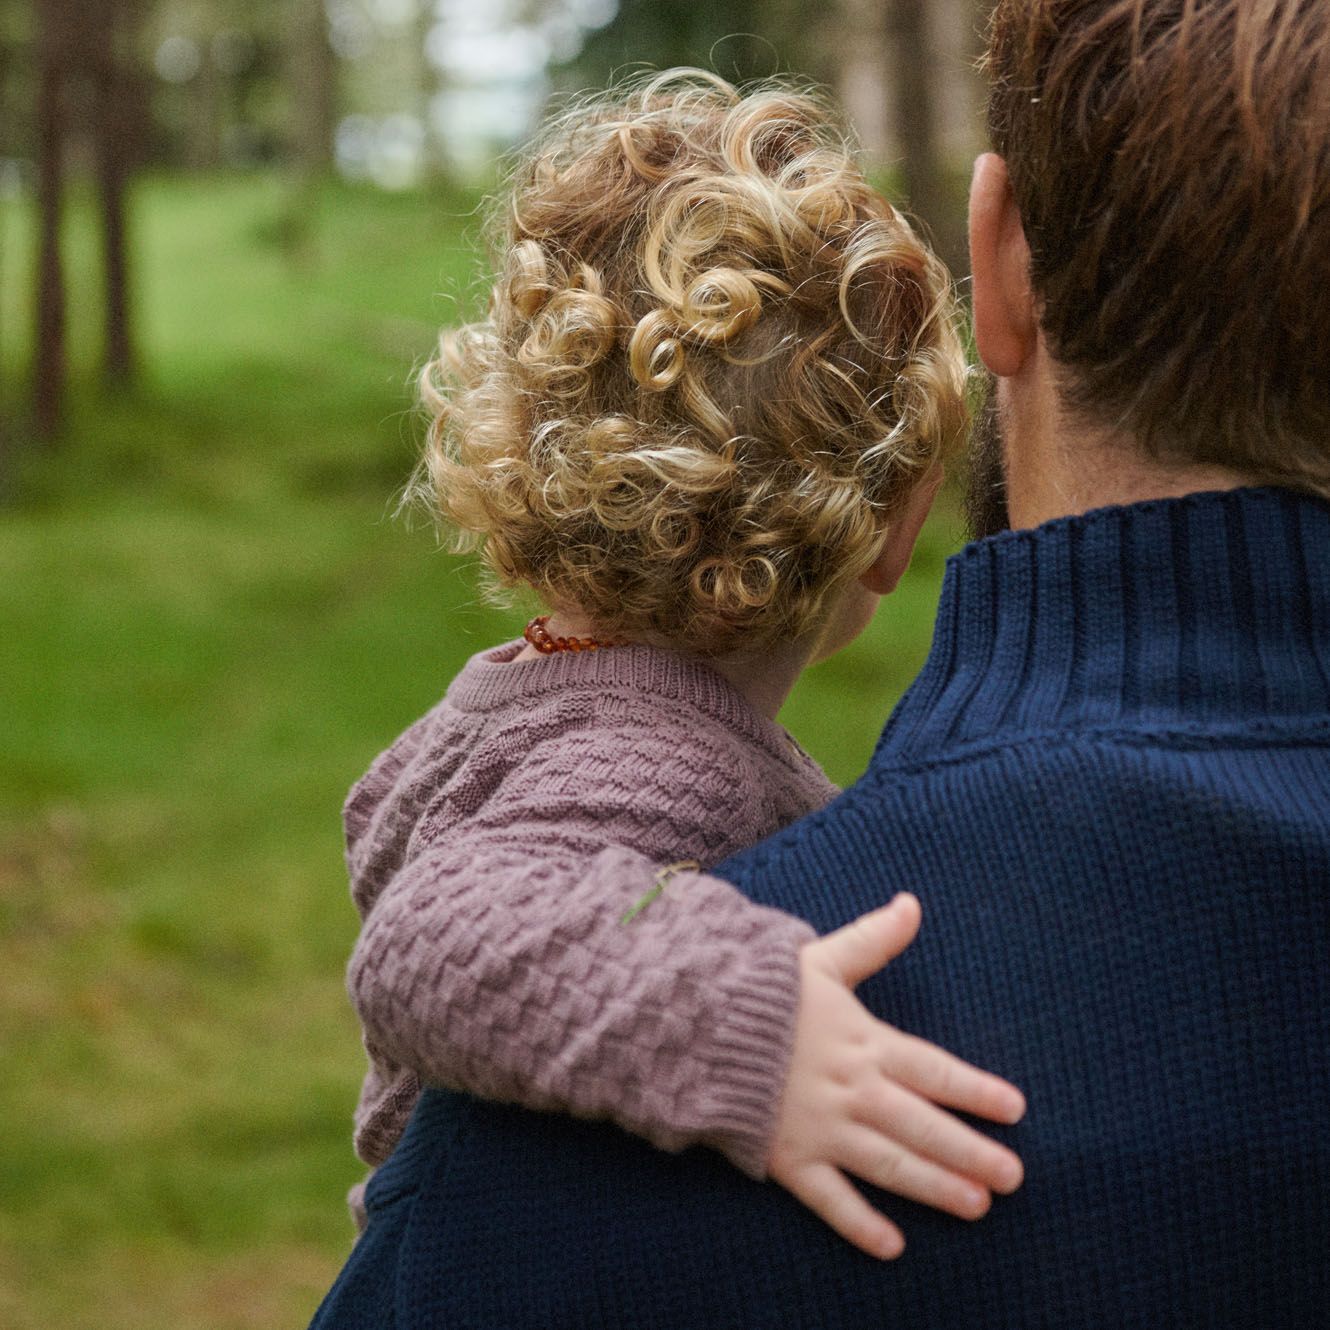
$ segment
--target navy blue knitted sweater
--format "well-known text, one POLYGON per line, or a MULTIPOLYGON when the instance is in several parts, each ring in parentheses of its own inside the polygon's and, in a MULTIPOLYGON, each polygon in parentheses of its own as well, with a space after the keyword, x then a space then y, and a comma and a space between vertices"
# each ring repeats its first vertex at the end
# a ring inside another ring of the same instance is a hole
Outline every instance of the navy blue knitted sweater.
POLYGON ((372 1222, 315 1324, 424 1330, 633 1327, 639 1330, 920 1327, 1330 1327, 1330 506, 1274 490, 1248 490, 1102 511, 971 545, 949 564, 931 659, 887 726, 866 776, 838 801, 722 869, 756 899, 797 912, 828 931, 907 887, 923 899, 925 926, 916 947, 859 991, 874 1011, 1016 1081, 1031 1103, 1025 1123, 1001 1133, 1026 1159, 1027 1185, 973 1226, 870 1191, 907 1232, 906 1256, 885 1266, 850 1249, 774 1184, 754 1184, 704 1149, 667 1156, 614 1129, 429 1092, 369 1198, 372 1222))

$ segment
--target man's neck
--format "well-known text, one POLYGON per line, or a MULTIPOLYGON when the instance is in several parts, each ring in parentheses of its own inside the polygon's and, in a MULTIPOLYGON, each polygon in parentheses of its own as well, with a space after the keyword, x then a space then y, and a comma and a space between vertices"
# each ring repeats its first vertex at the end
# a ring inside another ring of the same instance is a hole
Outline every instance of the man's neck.
POLYGON ((1019 467, 1008 470, 1008 498, 1010 523, 1013 528, 1033 528, 1060 517, 1080 515, 1104 507, 1134 504, 1156 499, 1174 498, 1194 493, 1232 490, 1253 483, 1249 478, 1225 468, 1204 466, 1170 468, 1151 464, 1128 453, 1116 454, 1116 463, 1092 454, 1082 458, 1082 465, 1049 465, 1028 469, 1023 476, 1019 467))
POLYGON ((1041 344, 1040 361, 1030 374, 1003 384, 1000 400, 1005 439, 1006 485, 1010 525, 1014 528, 1033 528, 1060 517, 1078 515, 1100 508, 1182 496, 1190 493, 1231 490, 1254 483, 1251 478, 1222 466, 1161 463, 1151 458, 1132 435, 1086 422, 1066 411, 1054 386, 1054 377, 1041 344))

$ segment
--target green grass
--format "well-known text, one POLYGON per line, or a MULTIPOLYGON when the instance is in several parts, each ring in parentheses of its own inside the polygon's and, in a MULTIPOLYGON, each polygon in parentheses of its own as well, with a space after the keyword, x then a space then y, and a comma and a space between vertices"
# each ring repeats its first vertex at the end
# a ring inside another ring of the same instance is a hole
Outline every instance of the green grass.
MULTIPOLYGON (((146 181, 134 215, 145 376, 133 398, 107 401, 95 386, 96 243, 86 208, 75 208, 69 228, 75 385, 67 440, 50 452, 23 445, 12 502, 0 511, 0 1046, 0 1323, 11 1330, 272 1327, 304 1324, 350 1246, 342 1195, 359 1173, 348 1139, 362 1059, 340 976, 356 928, 341 867, 338 809, 347 786, 404 725, 431 705, 468 654, 517 632, 522 616, 483 604, 469 568, 390 515, 415 449, 407 376, 471 285, 472 201, 448 196, 391 196, 330 186, 319 202, 312 253, 294 264, 278 243, 284 204, 279 183, 266 177, 146 181)), ((954 522, 933 521, 911 576, 859 644, 805 677, 784 718, 842 783, 862 769, 887 710, 926 653, 942 559, 958 538, 954 522)), ((4 404, 13 412, 25 350, 28 212, 10 204, 3 225, 4 404)))

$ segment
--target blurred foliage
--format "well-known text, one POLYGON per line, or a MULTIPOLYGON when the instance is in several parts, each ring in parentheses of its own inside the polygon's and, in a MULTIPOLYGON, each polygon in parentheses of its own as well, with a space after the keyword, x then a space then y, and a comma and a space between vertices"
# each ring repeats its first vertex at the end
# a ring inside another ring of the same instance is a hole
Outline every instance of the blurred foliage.
POLYGON ((32 139, 33 89, 33 64, 30 55, 34 35, 33 6, 20 0, 0 0, 0 157, 13 158, 27 151, 32 139))
MULTIPOLYGON (((166 41, 193 44, 198 63, 196 72, 171 82, 154 69, 154 138, 151 155, 153 161, 215 168, 224 157, 242 161, 272 161, 287 148, 291 93, 286 80, 285 46, 290 32, 289 0, 275 5, 258 0, 153 0, 143 28, 141 50, 144 65, 151 65, 166 41)), ((178 58, 189 61, 188 47, 178 58)))
MULTIPOLYGON (((0 1324, 8 1330, 233 1330, 303 1324, 350 1248, 343 1193, 358 1174, 348 1131, 363 1061, 341 974, 356 928, 341 863, 337 807, 375 752, 436 700, 467 655, 516 633, 525 615, 484 604, 467 563, 440 554, 431 535, 390 515, 418 440, 407 373, 431 347, 435 326, 475 312, 473 197, 445 192, 392 194, 328 183, 318 194, 317 262, 293 269, 272 237, 286 207, 280 179, 254 176, 147 179, 138 199, 142 328, 150 370, 136 397, 104 401, 94 389, 95 340, 76 319, 71 430, 59 453, 24 459, 20 501, 0 515, 0 681, 7 741, 0 751, 0 1124, 0 1324)), ((915 571, 859 644, 806 676, 784 714, 795 735, 844 783, 862 769, 889 707, 926 653, 942 560, 959 535, 944 513, 927 530, 915 571)), ((93 299, 97 243, 90 199, 75 196, 67 244, 75 302, 93 299)), ((0 209, 12 245, 28 234, 17 203, 0 209)), ((12 308, 27 262, 19 252, 3 297, 12 308)), ((11 340, 3 369, 11 376, 25 349, 11 340)))
MULTIPOLYGON (((9 458, 34 431, 25 409, 35 402, 35 434, 52 438, 60 433, 63 394, 61 293, 55 237, 61 201, 51 180, 86 181, 98 162, 114 162, 122 190, 104 201, 106 271, 128 275, 106 285, 107 379, 123 383, 131 377, 114 366, 139 360, 114 348, 135 346, 133 219, 122 225, 135 169, 286 169, 290 186, 278 228, 292 262, 308 264, 313 246, 309 189, 314 178, 333 169, 395 189, 484 163, 537 111, 546 92, 595 85, 633 67, 703 66, 738 81, 790 72, 826 84, 842 99, 874 169, 891 168, 897 198, 921 217, 940 251, 959 273, 964 267, 962 145, 974 87, 966 71, 982 0, 837 0, 812 14, 796 0, 597 0, 505 0, 488 7, 447 0, 99 0, 94 24, 82 0, 0 0, 0 197, 45 180, 44 328, 26 383, 0 399, 0 490, 13 474, 9 458), (33 19, 46 14, 62 76, 44 115, 34 116, 40 50, 33 19), (113 10, 125 37, 110 56, 88 35, 107 27, 113 10), (113 86, 121 106, 114 116, 99 102, 113 86)), ((18 322, 34 313, 12 303, 0 306, 0 344, 13 340, 18 322)), ((13 262, 0 246, 0 271, 13 262)))
POLYGON ((822 15, 823 24, 810 24, 807 9, 792 0, 719 0, 703 5, 691 0, 620 0, 617 14, 608 25, 590 35, 582 51, 563 78, 565 82, 596 87, 615 74, 642 64, 661 69, 683 66, 708 68, 737 83, 791 72, 826 77, 825 55, 817 34, 826 26, 835 26, 834 7, 822 15))

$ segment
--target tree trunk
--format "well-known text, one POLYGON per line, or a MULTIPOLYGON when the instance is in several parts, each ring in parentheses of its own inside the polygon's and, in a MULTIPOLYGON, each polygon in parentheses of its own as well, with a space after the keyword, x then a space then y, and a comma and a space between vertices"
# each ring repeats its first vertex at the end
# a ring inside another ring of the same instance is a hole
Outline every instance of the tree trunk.
POLYGON ((288 43, 288 84, 292 110, 293 135, 290 145, 290 183, 288 187, 283 237, 288 259, 299 268, 314 263, 314 228, 321 182, 332 164, 336 108, 334 55, 329 41, 327 19, 323 0, 297 0, 292 9, 288 43))
POLYGON ((60 242, 63 195, 63 166, 65 131, 63 99, 68 43, 64 0, 38 0, 38 65, 35 128, 37 164, 38 246, 37 314, 33 388, 34 429, 38 437, 49 441, 57 435, 62 425, 66 371, 65 327, 66 297, 60 242))
POLYGON ((927 225, 936 248, 954 271, 963 271, 966 255, 958 209, 947 188, 946 172, 941 160, 936 111, 937 68, 927 0, 892 0, 888 13, 892 103, 895 126, 902 155, 902 184, 911 211, 927 225))
MULTIPOLYGON (((8 497, 11 475, 10 449, 11 428, 6 411, 3 343, 0 343, 0 504, 8 497)), ((0 210, 0 331, 5 327, 3 300, 6 253, 5 249, 7 216, 0 210)))
POLYGON ((423 172, 426 182, 436 176, 440 163, 433 117, 433 100, 440 89, 440 73, 428 56, 428 36, 436 20, 434 6, 423 4, 412 29, 412 42, 418 87, 419 115, 424 132, 424 146, 423 172))
MULTIPOLYGON (((10 472, 8 449, 9 441, 9 426, 5 409, 5 374, 4 357, 5 341, 0 337, 0 503, 6 495, 10 472)), ((6 236, 8 217, 4 206, 7 201, 0 190, 0 334, 5 329, 5 306, 6 236)), ((0 38, 0 113, 6 108, 6 98, 11 62, 9 45, 0 38)))
POLYGON ((840 0, 836 49, 832 60, 839 99, 856 134, 870 170, 882 170, 891 163, 898 147, 889 91, 891 68, 882 0, 840 0))
POLYGON ((223 163, 223 124, 225 112, 223 81, 209 50, 210 42, 205 39, 201 44, 201 65, 190 86, 191 96, 191 111, 189 141, 189 164, 196 171, 205 172, 217 170, 223 163))
POLYGON ((105 343, 104 376, 109 387, 126 388, 133 379, 135 362, 130 311, 130 292, 126 197, 134 137, 133 76, 131 44, 132 17, 126 0, 101 0, 105 42, 96 54, 95 103, 100 110, 95 135, 95 156, 102 226, 105 275, 105 343))
POLYGON ((293 158, 301 175, 318 176, 331 166, 336 121, 335 58, 328 38, 328 25, 323 0, 298 0, 294 8, 290 52, 290 86, 294 127, 293 158))

